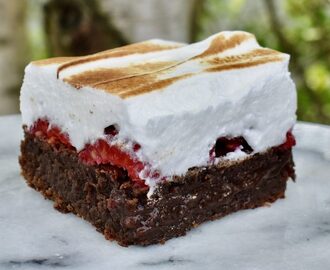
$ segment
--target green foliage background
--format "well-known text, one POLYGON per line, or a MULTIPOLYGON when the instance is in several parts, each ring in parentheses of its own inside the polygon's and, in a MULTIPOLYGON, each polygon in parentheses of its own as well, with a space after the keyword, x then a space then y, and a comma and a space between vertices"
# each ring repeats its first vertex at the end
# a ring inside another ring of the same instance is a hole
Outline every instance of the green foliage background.
MULTIPOLYGON (((194 0, 194 5, 190 30, 191 42, 203 39, 214 33, 224 30, 244 30, 255 34, 261 45, 291 54, 290 69, 298 91, 298 119, 300 120, 330 124, 330 0, 194 0)), ((37 59, 55 56, 46 49, 51 35, 46 35, 43 17, 44 10, 43 0, 29 0, 28 11, 29 16, 28 25, 32 50, 32 58, 37 59)), ((86 6, 85 0, 51 0, 57 4, 61 2, 64 6, 75 3, 78 9, 86 6)), ((66 11, 66 19, 70 21, 70 14, 66 11)), ((109 38, 114 38, 107 32, 103 33, 109 38)), ((71 43, 65 38, 65 43, 71 43)), ((74 55, 74 51, 67 54, 74 55)), ((79 25, 75 31, 79 31, 79 25)), ((59 32, 61 37, 63 32, 59 32)))
POLYGON ((297 86, 298 94, 298 118, 302 120, 330 124, 330 1, 326 0, 226 0, 205 0, 200 2, 197 12, 197 22, 194 28, 192 40, 199 40, 219 30, 245 30, 254 33, 261 44, 290 54, 291 58, 290 70, 297 86))

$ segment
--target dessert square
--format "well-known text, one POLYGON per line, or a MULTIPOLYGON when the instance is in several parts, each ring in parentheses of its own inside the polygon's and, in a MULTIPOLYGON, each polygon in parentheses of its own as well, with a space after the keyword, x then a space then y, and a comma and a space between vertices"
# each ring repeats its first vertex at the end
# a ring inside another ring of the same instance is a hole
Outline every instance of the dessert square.
POLYGON ((289 55, 260 46, 252 34, 239 31, 225 31, 214 35, 200 42, 189 45, 161 40, 150 40, 82 57, 61 57, 32 62, 27 66, 21 93, 21 109, 25 136, 21 146, 20 163, 23 175, 29 185, 53 201, 55 208, 63 212, 71 212, 90 222, 108 239, 113 239, 122 245, 147 245, 164 242, 169 239, 183 235, 189 230, 206 221, 215 219, 239 210, 253 208, 267 204, 284 197, 287 179, 294 178, 294 167, 291 150, 296 143, 291 131, 296 119, 296 91, 288 70, 289 55))

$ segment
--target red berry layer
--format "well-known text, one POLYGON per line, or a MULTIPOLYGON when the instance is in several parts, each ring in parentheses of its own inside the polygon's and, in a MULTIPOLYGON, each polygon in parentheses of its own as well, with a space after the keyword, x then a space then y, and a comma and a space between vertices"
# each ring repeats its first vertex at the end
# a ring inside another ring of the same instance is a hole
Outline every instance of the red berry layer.
MULTIPOLYGON (((80 159, 85 163, 89 165, 110 164, 117 166, 126 170, 132 181, 141 186, 145 186, 144 181, 139 177, 139 173, 145 168, 145 164, 139 161, 137 157, 130 154, 113 145, 110 145, 105 139, 98 139, 95 143, 86 145, 78 154, 80 159)), ((46 139, 48 143, 54 145, 59 142, 69 147, 73 147, 70 142, 68 134, 64 133, 57 127, 53 125, 50 125, 48 121, 44 119, 38 119, 30 129, 30 132, 36 136, 46 139)), ((109 141, 119 133, 114 126, 108 126, 104 131, 109 141)), ((132 152, 136 152, 142 147, 136 143, 133 146, 132 152)))
POLYGON ((288 131, 286 135, 286 139, 285 143, 284 143, 278 147, 285 149, 291 149, 292 147, 296 145, 296 141, 294 135, 292 134, 292 130, 288 131))
POLYGON ((109 145, 107 141, 102 139, 98 139, 94 144, 90 144, 86 145, 84 149, 79 153, 79 158, 86 163, 91 165, 98 164, 112 164, 125 169, 132 180, 140 184, 144 184, 144 181, 140 179, 139 174, 145 167, 144 163, 143 163, 136 157, 132 157, 132 155, 128 153, 123 151, 114 145, 109 145))
MULTIPOLYGON (((105 128, 104 133, 106 135, 106 139, 98 139, 94 144, 87 144, 78 154, 80 159, 85 163, 90 165, 109 164, 125 169, 133 182, 140 186, 146 186, 144 182, 139 175, 143 170, 144 178, 150 177, 156 180, 165 180, 158 171, 154 171, 150 169, 150 165, 140 161, 135 153, 141 149, 141 146, 137 143, 132 143, 132 151, 128 152, 125 152, 115 145, 111 145, 111 141, 116 137, 119 131, 117 130, 115 126, 112 125, 105 128)), ((49 144, 57 145, 57 143, 61 143, 71 148, 75 149, 70 142, 68 134, 64 133, 56 125, 50 125, 46 119, 39 119, 30 127, 30 132, 36 136, 46 139, 49 144)), ((216 140, 215 146, 210 151, 210 162, 214 162, 215 158, 222 157, 238 149, 249 154, 253 152, 253 150, 243 137, 235 137, 233 138, 221 137, 216 140)), ((286 135, 286 141, 277 147, 284 149, 291 149, 296 143, 295 139, 290 129, 286 135)))
POLYGON ((37 137, 41 137, 47 139, 48 144, 55 144, 59 142, 67 146, 73 147, 72 146, 70 142, 68 134, 64 133, 62 133, 60 129, 56 126, 52 125, 50 125, 48 121, 43 119, 38 119, 30 128, 30 132, 36 136, 37 137))
MULTIPOLYGON (((238 149, 239 149, 244 152, 249 154, 253 152, 253 150, 243 137, 235 137, 231 138, 225 137, 221 137, 217 139, 215 144, 213 148, 211 149, 209 153, 210 157, 210 161, 213 162, 216 158, 226 156, 228 153, 233 152, 238 149)), ((287 149, 291 149, 296 143, 294 135, 293 135, 291 130, 287 132, 286 137, 286 141, 282 144, 278 146, 278 148, 287 149)))

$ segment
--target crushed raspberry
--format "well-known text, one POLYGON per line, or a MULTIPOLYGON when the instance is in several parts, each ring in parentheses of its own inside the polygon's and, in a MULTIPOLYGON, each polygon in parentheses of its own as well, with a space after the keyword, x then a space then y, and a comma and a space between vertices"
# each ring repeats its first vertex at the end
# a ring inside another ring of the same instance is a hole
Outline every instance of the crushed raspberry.
MULTIPOLYGON (((147 187, 144 181, 140 179, 139 174, 145 168, 145 164, 140 161, 137 157, 121 150, 120 148, 114 145, 110 145, 105 139, 99 139, 93 144, 87 144, 82 151, 78 153, 80 159, 87 164, 91 165, 98 164, 109 164, 117 166, 126 170, 131 179, 134 181, 134 185, 141 188, 147 187)), ((48 120, 44 119, 38 119, 29 130, 31 133, 38 137, 46 139, 48 143, 53 144, 60 142, 68 147, 73 147, 70 143, 69 136, 61 131, 57 126, 49 124, 48 120)), ((118 134, 118 130, 113 124, 104 129, 104 134, 108 135, 106 140, 110 140, 118 134)), ((135 142, 132 147, 134 153, 140 150, 141 145, 135 142)), ((149 170, 145 177, 158 177, 159 173, 152 172, 149 170)))
MULTIPOLYGON (((154 171, 151 176, 151 178, 158 179, 161 177, 160 172, 158 171, 154 171)), ((164 178, 161 179, 164 180, 164 178)))
POLYGON ((116 127, 114 126, 116 125, 111 125, 107 127, 104 129, 104 134, 108 135, 115 136, 118 134, 118 131, 116 127))
POLYGON ((133 151, 136 152, 140 150, 141 146, 140 144, 136 143, 134 143, 133 146, 133 151))
POLYGON ((296 141, 294 135, 293 135, 291 130, 286 133, 286 140, 282 145, 278 146, 283 149, 290 149, 294 146, 296 145, 296 141))
POLYGON ((58 127, 54 125, 50 125, 48 121, 44 119, 38 119, 33 125, 30 129, 31 133, 38 137, 46 138, 48 143, 53 144, 60 142, 65 145, 68 146, 72 147, 70 143, 69 137, 68 134, 61 132, 61 131, 58 127))
MULTIPOLYGON (((243 137, 235 137, 233 138, 221 137, 219 138, 218 138, 214 147, 209 152, 211 161, 214 161, 215 158, 224 156, 230 152, 234 152, 235 150, 239 148, 244 152, 249 153, 253 152, 253 150, 243 137)), ((286 135, 286 141, 277 148, 284 149, 290 149, 297 144, 294 136, 291 130, 289 130, 286 135)))
POLYGON ((235 137, 233 138, 221 137, 219 138, 218 138, 215 145, 210 151, 210 156, 212 160, 215 158, 224 156, 230 152, 234 152, 236 149, 240 149, 244 152, 249 153, 251 153, 253 150, 243 137, 235 137))
MULTIPOLYGON (((166 178, 161 176, 160 172, 156 170, 152 170, 149 164, 145 164, 138 159, 135 153, 141 149, 141 145, 136 142, 133 142, 132 147, 132 153, 125 152, 118 147, 107 143, 118 134, 118 130, 115 125, 110 125, 103 130, 107 140, 101 139, 97 140, 94 144, 87 144, 83 150, 79 152, 79 158, 84 162, 90 165, 101 164, 110 164, 125 169, 136 186, 143 188, 147 188, 146 184, 139 176, 143 170, 143 178, 148 177, 158 180, 165 180, 166 178)), ((62 132, 59 127, 50 124, 47 119, 39 119, 30 127, 29 131, 37 137, 46 138, 48 143, 53 144, 60 142, 68 147, 73 148, 70 142, 68 134, 62 132)), ((224 156, 239 149, 244 152, 249 153, 253 152, 253 150, 243 137, 237 137, 231 138, 225 137, 221 137, 216 140, 215 146, 210 151, 210 161, 214 161, 215 158, 224 156)), ((278 147, 282 149, 291 149, 296 143, 295 137, 290 129, 286 135, 286 141, 278 147)))
POLYGON ((79 157, 86 163, 91 165, 96 164, 105 164, 109 163, 111 164, 125 169, 130 177, 134 182, 139 182, 139 184, 144 185, 144 181, 140 180, 139 173, 144 169, 145 165, 140 161, 136 158, 133 158, 130 154, 125 152, 121 150, 116 146, 110 145, 104 139, 99 139, 93 144, 89 144, 79 153, 79 157))

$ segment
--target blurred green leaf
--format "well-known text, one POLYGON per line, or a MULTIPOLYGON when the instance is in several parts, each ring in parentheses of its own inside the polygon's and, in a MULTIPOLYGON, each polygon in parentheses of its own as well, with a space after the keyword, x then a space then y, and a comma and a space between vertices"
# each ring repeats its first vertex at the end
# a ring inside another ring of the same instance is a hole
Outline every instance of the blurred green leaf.
POLYGON ((203 38, 213 33, 223 30, 231 30, 238 29, 248 31, 254 33, 262 46, 270 47, 291 54, 291 60, 290 69, 297 85, 298 93, 298 118, 302 120, 309 121, 320 122, 330 124, 330 0, 324 0, 244 0, 204 0, 203 8, 200 12, 200 33, 198 33, 198 38, 203 38))
POLYGON ((313 90, 322 94, 323 91, 325 91, 330 88, 330 71, 326 66, 324 63, 317 62, 312 64, 306 68, 306 81, 309 87, 313 90))

